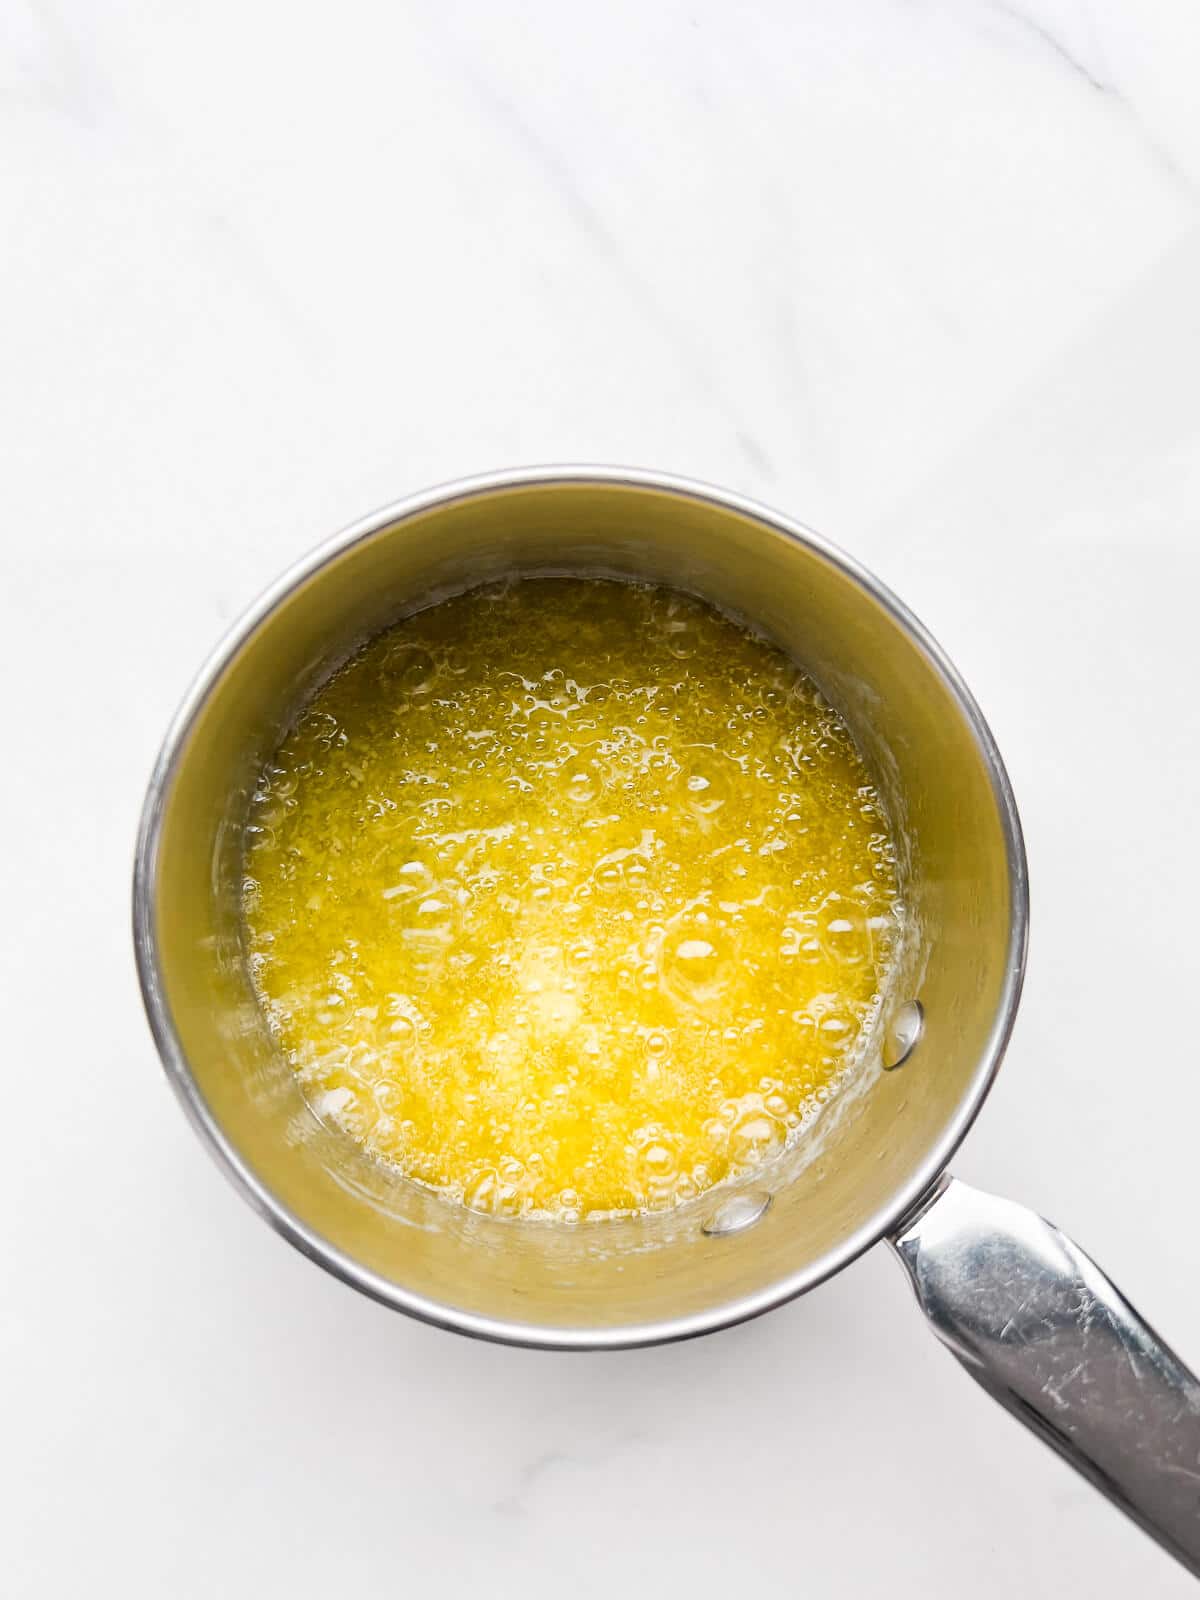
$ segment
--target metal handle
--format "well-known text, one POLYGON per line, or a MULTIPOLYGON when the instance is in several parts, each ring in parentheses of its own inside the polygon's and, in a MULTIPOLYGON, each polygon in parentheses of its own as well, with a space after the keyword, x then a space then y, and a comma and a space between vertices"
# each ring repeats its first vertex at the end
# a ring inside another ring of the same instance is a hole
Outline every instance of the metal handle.
POLYGON ((988 1392, 1060 1454, 1194 1574, 1200 1577, 1200 1384, 1085 1253, 1056 1228, 1026 1208, 947 1178, 930 1203, 889 1241, 909 1274, 918 1302, 939 1338, 988 1392))

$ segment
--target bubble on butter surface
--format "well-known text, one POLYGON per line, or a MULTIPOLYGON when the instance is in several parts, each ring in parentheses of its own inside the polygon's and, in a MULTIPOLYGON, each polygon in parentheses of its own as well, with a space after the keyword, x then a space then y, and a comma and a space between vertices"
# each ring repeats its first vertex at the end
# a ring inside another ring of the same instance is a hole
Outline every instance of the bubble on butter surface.
POLYGON ((594 1214, 668 1208, 769 1159, 808 1125, 852 1062, 896 945, 901 916, 887 817, 846 727, 812 682, 778 650, 697 600, 660 588, 585 579, 532 579, 478 589, 423 611, 373 640, 317 694, 264 772, 249 817, 243 902, 250 970, 269 1020, 314 1109, 381 1158, 476 1209, 503 1215, 550 1214, 570 1223, 594 1214))

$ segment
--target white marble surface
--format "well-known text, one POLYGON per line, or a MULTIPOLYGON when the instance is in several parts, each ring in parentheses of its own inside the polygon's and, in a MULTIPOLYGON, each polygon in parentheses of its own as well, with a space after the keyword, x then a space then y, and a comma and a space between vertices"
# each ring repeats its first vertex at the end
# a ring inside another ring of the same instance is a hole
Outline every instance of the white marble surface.
POLYGON ((1191 0, 899 0, 487 5, 486 1, 6 0, 0 11, 0 617, 5 667, 3 781, 4 1294, 0 1299, 0 1495, 6 1596, 27 1597, 383 1594, 945 1596, 1186 1595, 1191 1581, 983 1398, 927 1336, 883 1252, 761 1322, 684 1347, 585 1359, 481 1347, 406 1322, 349 1293, 275 1240, 216 1174, 167 1093, 139 1009, 126 929, 131 837, 151 755, 185 682, 224 624, 295 554, 373 504, 467 470, 553 459, 615 460, 704 476, 775 502, 859 553, 908 599, 960 661, 1005 749, 1027 827, 1035 902, 1031 973, 1009 1064, 958 1165, 964 1177, 1032 1202, 1077 1234, 1191 1360, 1200 1361, 1196 1041, 1200 627, 1200 16, 1191 0))

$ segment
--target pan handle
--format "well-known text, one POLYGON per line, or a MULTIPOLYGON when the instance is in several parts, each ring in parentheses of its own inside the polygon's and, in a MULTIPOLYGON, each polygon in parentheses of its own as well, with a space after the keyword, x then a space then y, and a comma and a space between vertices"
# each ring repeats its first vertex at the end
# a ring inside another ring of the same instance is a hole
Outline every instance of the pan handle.
POLYGON ((939 1338, 983 1388, 1072 1465, 1190 1571, 1200 1577, 1200 1384, 1087 1255, 1059 1230, 1028 1209, 947 1177, 922 1210, 902 1224, 889 1241, 908 1273, 919 1304, 939 1338))

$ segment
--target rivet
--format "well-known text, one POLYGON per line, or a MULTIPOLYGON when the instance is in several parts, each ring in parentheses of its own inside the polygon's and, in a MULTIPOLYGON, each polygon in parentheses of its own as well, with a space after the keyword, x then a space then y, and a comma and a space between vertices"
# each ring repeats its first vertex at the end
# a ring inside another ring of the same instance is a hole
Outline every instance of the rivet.
POLYGON ((771 1194, 762 1190, 747 1190, 729 1195, 711 1212, 702 1225, 702 1232, 709 1236, 725 1236, 739 1232, 751 1226, 764 1215, 771 1203, 771 1194))
POLYGON ((882 1048, 882 1064, 885 1070, 894 1070, 906 1062, 922 1035, 924 1022, 924 1013, 921 1003, 914 999, 900 1005, 891 1018, 886 1028, 882 1048))

